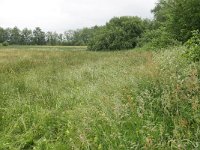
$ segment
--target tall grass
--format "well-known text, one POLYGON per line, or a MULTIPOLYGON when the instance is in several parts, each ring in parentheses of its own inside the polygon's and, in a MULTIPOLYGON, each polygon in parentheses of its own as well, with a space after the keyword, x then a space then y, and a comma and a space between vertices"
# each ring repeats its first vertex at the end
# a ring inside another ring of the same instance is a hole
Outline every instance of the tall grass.
POLYGON ((94 52, 84 51, 85 48, 80 47, 75 52, 72 48, 52 47, 8 47, 4 48, 0 48, 0 149, 199 149, 200 140, 200 133, 199 129, 200 125, 199 92, 199 73, 200 68, 198 63, 189 63, 180 56, 183 48, 179 48, 156 53, 150 52, 136 52, 132 51, 114 52, 94 52))
MULTIPOLYGON (((138 107, 137 109, 138 115, 142 118, 146 134, 146 138, 149 143, 151 148, 156 149, 199 149, 200 139, 200 105, 199 101, 200 97, 200 68, 199 63, 191 63, 182 58, 183 54, 183 47, 181 48, 176 48, 172 50, 168 50, 159 53, 154 56, 152 63, 147 65, 144 70, 142 69, 138 74, 140 78, 138 81, 138 87, 136 91, 136 97, 135 101, 138 107)), ((145 136, 142 133, 141 136, 145 136)))

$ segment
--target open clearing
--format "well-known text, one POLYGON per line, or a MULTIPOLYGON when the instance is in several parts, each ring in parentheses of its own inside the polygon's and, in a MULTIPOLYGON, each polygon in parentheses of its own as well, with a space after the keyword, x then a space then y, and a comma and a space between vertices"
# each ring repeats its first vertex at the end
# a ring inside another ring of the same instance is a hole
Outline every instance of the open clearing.
POLYGON ((140 52, 131 50, 127 51, 113 52, 96 52, 86 51, 86 47, 22 47, 0 47, 0 149, 106 149, 120 149, 163 148, 163 149, 183 147, 194 148, 198 146, 200 137, 198 119, 199 109, 199 80, 197 74, 199 70, 194 64, 192 66, 176 60, 176 53, 171 52, 159 54, 151 52, 140 52), (179 83, 180 76, 185 78, 181 78, 182 83, 179 83), (170 63, 175 66, 170 68, 170 63))

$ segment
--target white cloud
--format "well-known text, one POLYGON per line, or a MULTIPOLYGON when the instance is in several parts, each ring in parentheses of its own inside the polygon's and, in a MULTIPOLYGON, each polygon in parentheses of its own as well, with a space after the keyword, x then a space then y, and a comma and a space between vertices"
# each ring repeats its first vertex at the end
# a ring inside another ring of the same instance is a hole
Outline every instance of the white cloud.
POLYGON ((0 0, 0 26, 5 27, 10 27, 17 26, 21 28, 27 27, 32 28, 38 26, 45 30, 55 31, 62 32, 68 29, 74 29, 88 26, 101 25, 105 24, 106 22, 114 16, 139 16, 143 18, 152 18, 150 11, 154 6, 157 0, 0 0))

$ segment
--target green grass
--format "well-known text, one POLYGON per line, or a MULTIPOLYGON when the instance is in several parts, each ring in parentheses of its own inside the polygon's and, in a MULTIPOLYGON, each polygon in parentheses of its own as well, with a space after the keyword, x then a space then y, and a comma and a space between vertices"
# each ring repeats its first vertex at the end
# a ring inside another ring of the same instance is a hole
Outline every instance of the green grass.
POLYGON ((198 63, 189 63, 181 57, 183 47, 156 53, 143 51, 141 52, 132 50, 117 52, 94 52, 86 51, 86 47, 66 47, 12 46, 7 47, 0 47, 0 149, 4 150, 11 149, 57 149, 61 150, 72 149, 168 149, 200 149, 200 106, 199 101, 200 95, 199 88, 200 68, 198 63))

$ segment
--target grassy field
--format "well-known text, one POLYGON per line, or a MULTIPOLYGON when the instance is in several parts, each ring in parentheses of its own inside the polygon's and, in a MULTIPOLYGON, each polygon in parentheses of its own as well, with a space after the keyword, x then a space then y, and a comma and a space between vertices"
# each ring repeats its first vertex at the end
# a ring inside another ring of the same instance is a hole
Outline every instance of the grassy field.
POLYGON ((0 47, 0 149, 7 150, 50 149, 54 150, 79 149, 110 149, 108 150, 117 149, 123 150, 132 149, 200 149, 200 83, 200 65, 197 63, 188 63, 181 55, 185 47, 174 48, 166 51, 157 52, 141 52, 132 50, 117 52, 94 52, 86 51, 86 47, 43 47, 33 46, 27 47, 14 46, 12 47, 0 47))

